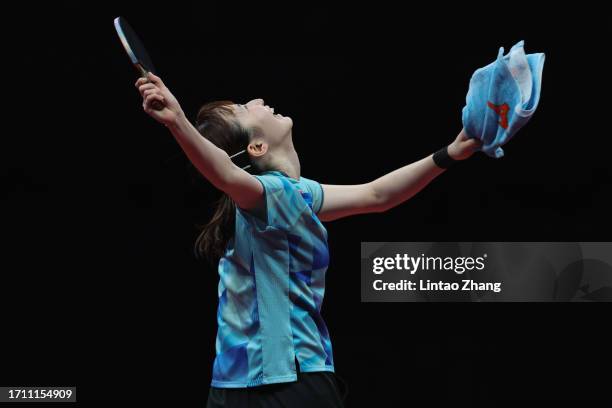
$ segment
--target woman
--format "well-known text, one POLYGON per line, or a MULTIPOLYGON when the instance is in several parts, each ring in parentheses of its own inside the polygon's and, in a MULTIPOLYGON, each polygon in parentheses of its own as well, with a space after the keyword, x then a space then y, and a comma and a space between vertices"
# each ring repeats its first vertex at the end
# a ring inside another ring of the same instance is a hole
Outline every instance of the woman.
POLYGON ((276 113, 259 98, 244 105, 227 102, 213 102, 200 108, 195 127, 187 120, 178 102, 159 77, 150 73, 149 78, 140 78, 135 84, 143 97, 143 109, 155 119, 167 126, 193 164, 213 185, 224 193, 215 214, 196 242, 197 249, 218 263, 220 279, 216 355, 207 407, 341 407, 347 387, 335 373, 330 337, 320 313, 324 294, 325 275, 329 258, 326 230, 322 223, 351 215, 385 211, 412 197, 452 163, 470 157, 481 145, 462 131, 448 147, 368 183, 356 185, 327 185, 301 176, 299 158, 292 141, 292 119, 276 113), (234 164, 231 157, 236 155, 248 158, 249 165, 243 168, 234 164), (164 109, 156 110, 151 106, 154 101, 162 102, 164 109))

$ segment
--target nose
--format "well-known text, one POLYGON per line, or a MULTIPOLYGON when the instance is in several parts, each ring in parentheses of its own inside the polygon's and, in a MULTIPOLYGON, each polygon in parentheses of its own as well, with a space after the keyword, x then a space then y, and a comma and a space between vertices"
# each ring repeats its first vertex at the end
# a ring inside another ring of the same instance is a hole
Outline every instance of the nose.
POLYGON ((248 102, 247 105, 264 105, 264 100, 262 99, 255 99, 248 102))

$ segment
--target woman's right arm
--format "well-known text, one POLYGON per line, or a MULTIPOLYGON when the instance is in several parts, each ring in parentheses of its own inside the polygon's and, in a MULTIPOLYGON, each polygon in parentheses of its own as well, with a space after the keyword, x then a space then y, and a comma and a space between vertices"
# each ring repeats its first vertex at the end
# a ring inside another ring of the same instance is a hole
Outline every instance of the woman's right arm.
POLYGON ((257 179, 247 172, 234 164, 227 153, 202 136, 185 116, 177 100, 163 83, 160 78, 150 73, 148 80, 142 77, 135 83, 143 98, 143 110, 169 129, 189 159, 202 175, 206 178, 217 188, 229 195, 239 207, 246 209, 254 208, 263 198, 263 187, 257 179), (150 105, 156 100, 165 104, 162 110, 156 110, 150 105))

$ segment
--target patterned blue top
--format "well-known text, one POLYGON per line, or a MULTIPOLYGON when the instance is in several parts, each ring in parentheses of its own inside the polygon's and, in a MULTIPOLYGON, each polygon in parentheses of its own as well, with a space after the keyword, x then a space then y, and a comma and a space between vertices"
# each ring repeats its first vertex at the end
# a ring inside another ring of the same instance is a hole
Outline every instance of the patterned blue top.
POLYGON ((236 207, 235 235, 228 243, 224 255, 219 262, 219 302, 217 314, 218 327, 212 386, 222 388, 252 387, 267 384, 297 381, 295 358, 297 358, 302 372, 334 371, 330 336, 321 315, 321 309, 325 287, 325 275, 329 261, 327 231, 316 215, 322 206, 324 197, 322 187, 318 182, 302 177, 298 181, 279 171, 268 171, 255 176, 264 186, 265 206, 247 211, 236 207))

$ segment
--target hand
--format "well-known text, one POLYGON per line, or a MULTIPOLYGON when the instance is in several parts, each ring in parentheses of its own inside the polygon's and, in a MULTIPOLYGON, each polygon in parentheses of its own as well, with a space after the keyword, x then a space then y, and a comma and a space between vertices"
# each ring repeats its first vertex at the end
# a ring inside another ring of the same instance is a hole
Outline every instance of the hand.
POLYGON ((145 112, 164 125, 169 126, 175 123, 179 117, 184 116, 183 112, 178 102, 159 77, 149 72, 147 77, 142 77, 137 80, 135 84, 143 98, 143 108, 145 112), (153 101, 160 101, 165 107, 160 110, 155 110, 152 105, 153 101))
POLYGON ((456 138, 448 147, 448 152, 450 157, 455 160, 463 160, 469 158, 472 154, 480 149, 483 143, 478 139, 470 138, 468 136, 463 128, 456 138))

